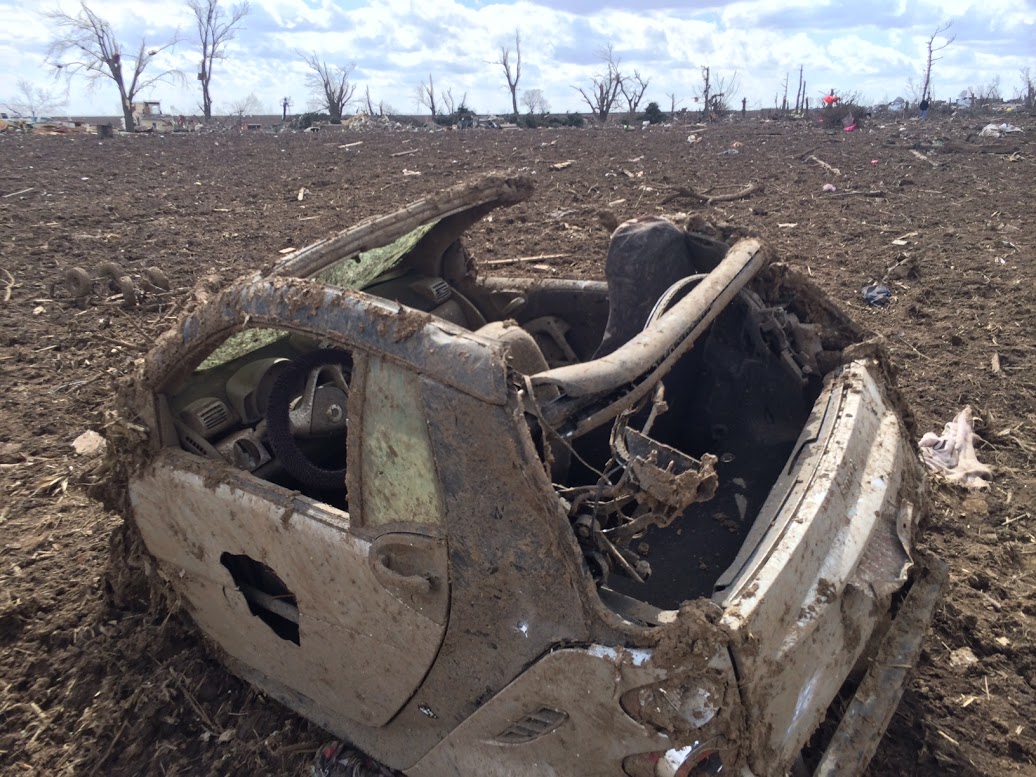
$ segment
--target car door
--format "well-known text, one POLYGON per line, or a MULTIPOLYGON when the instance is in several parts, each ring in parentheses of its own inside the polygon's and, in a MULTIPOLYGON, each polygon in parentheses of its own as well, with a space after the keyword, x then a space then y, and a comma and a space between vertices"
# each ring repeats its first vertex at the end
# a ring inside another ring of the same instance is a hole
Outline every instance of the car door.
POLYGON ((134 517, 147 547, 159 561, 163 575, 172 580, 199 627, 227 653, 234 670, 304 714, 327 723, 347 719, 369 726, 384 726, 417 690, 439 650, 446 627, 449 593, 442 501, 425 420, 418 397, 420 381, 412 371, 382 358, 354 350, 348 410, 347 457, 348 510, 222 462, 173 445, 163 448, 150 467, 129 484, 134 517))

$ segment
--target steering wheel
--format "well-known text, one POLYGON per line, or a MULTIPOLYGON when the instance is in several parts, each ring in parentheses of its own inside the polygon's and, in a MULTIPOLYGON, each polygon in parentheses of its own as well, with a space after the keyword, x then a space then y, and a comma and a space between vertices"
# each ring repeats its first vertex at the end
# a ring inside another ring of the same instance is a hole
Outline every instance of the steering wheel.
POLYGON ((345 487, 345 464, 347 419, 348 378, 351 374, 352 362, 350 353, 340 350, 326 349, 315 351, 297 359, 277 377, 271 389, 265 414, 268 441, 275 455, 287 472, 305 485, 321 490, 339 490, 345 487), (297 438, 311 438, 326 437, 334 439, 336 461, 341 461, 342 467, 329 467, 308 457, 300 448, 297 438))

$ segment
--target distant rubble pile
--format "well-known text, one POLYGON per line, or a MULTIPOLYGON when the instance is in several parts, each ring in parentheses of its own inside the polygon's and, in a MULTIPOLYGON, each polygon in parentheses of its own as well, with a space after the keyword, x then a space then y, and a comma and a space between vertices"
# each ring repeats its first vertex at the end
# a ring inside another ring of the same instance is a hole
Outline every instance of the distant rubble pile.
POLYGON ((385 115, 373 116, 361 113, 342 120, 342 126, 351 130, 399 130, 408 129, 409 127, 401 122, 385 115))

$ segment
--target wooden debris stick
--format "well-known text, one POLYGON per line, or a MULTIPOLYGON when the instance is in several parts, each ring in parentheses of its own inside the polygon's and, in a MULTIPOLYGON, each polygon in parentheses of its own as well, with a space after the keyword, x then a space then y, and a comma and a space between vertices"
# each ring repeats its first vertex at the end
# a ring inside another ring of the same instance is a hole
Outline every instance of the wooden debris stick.
POLYGON ((850 197, 851 196, 858 196, 882 198, 887 196, 885 192, 880 190, 873 191, 851 191, 831 193, 824 195, 825 199, 850 197))
POLYGON ((498 259, 481 262, 481 264, 490 265, 502 265, 535 261, 539 261, 549 259, 562 258, 570 255, 566 253, 555 253, 553 254, 543 254, 532 256, 514 258, 498 259))
POLYGON ((8 198, 27 193, 34 191, 36 187, 29 187, 29 188, 3 195, 3 198, 8 198))
POLYGON ((833 175, 840 176, 840 170, 820 159, 811 153, 806 159, 816 163, 828 171, 833 175))
POLYGON ((960 746, 960 743, 952 737, 941 730, 937 729, 937 733, 954 745, 958 747, 960 746))
POLYGON ((338 149, 346 149, 361 145, 365 142, 361 140, 362 141, 356 141, 351 143, 340 145, 338 149))
POLYGON ((934 167, 938 167, 939 163, 931 159, 924 154, 916 150, 911 149, 910 153, 919 159, 928 163, 934 167))
POLYGON ((756 193, 762 192, 765 188, 763 184, 753 183, 738 191, 729 194, 717 195, 708 195, 694 191, 685 187, 677 187, 674 192, 661 201, 663 205, 672 201, 685 198, 701 200, 707 205, 717 202, 731 202, 746 198, 756 193))
POLYGON ((735 201, 746 198, 756 193, 764 191, 764 184, 753 183, 738 191, 729 194, 709 196, 706 197, 706 204, 711 204, 715 202, 728 202, 735 201))
POLYGON ((0 270, 6 277, 6 287, 4 295, 4 301, 5 303, 10 301, 12 296, 12 291, 15 285, 15 279, 11 273, 4 268, 0 268, 0 270))
POLYGON ((410 155, 418 152, 420 149, 416 148, 410 150, 398 152, 390 154, 390 157, 397 157, 410 155))

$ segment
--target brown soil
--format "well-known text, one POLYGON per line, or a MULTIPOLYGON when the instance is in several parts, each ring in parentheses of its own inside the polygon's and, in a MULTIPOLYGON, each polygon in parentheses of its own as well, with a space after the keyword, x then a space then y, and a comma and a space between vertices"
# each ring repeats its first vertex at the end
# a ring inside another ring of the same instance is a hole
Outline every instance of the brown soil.
POLYGON ((122 569, 110 574, 108 542, 119 521, 86 494, 100 458, 75 454, 70 443, 88 428, 105 432, 105 409, 117 381, 173 321, 195 281, 212 272, 223 282, 268 263, 285 247, 298 246, 479 172, 494 170, 527 173, 539 182, 535 198, 478 225, 467 246, 481 260, 555 255, 495 269, 521 273, 600 276, 611 223, 642 213, 682 211, 748 227, 767 240, 782 258, 810 275, 859 321, 886 336, 921 431, 939 429, 969 402, 981 419, 979 457, 996 468, 993 489, 977 496, 936 484, 923 544, 951 563, 951 582, 915 674, 871 769, 873 775, 1036 774, 1036 649, 1033 642, 1036 488, 1032 467, 1036 443, 1035 335, 1036 221, 1032 219, 1036 121, 1021 119, 1026 132, 984 146, 1019 146, 1022 158, 979 152, 967 140, 986 121, 970 117, 925 123, 873 120, 854 134, 826 131, 824 124, 735 123, 706 129, 701 144, 688 143, 689 127, 629 132, 609 130, 347 133, 117 137, 0 137, 0 195, 32 189, 0 200, 0 771, 4 774, 300 775, 327 734, 227 674, 184 622, 122 569), (71 300, 61 281, 68 267, 92 269, 114 259, 133 275, 150 266, 164 268, 175 288, 161 309, 124 310, 103 283, 86 303, 71 300), (885 309, 863 305, 859 289, 903 256, 916 259, 917 273, 890 282, 895 298, 885 309), (666 200, 680 188, 729 194, 753 182, 766 188, 741 201, 666 200), (909 151, 938 137, 956 142, 927 163, 909 151), (841 175, 802 158, 810 150, 841 175), (739 154, 720 156, 736 140, 739 154), (960 662, 965 646, 977 660, 960 662))

